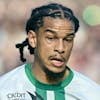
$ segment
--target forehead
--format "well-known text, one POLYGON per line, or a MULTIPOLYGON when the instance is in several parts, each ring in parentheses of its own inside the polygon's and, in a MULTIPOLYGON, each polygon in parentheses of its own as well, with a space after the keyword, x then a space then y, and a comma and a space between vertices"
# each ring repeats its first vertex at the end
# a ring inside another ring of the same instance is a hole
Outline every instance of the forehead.
POLYGON ((46 16, 43 20, 43 28, 46 29, 51 29, 57 31, 65 31, 68 32, 66 31, 71 32, 71 30, 74 34, 74 26, 72 22, 70 20, 57 18, 47 17, 46 16))

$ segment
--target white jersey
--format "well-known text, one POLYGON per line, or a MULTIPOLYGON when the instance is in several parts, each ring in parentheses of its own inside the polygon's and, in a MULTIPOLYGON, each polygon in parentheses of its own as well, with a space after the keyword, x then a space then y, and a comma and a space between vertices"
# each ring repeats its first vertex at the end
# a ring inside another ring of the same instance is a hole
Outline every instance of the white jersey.
POLYGON ((70 72, 68 77, 62 82, 54 85, 50 85, 44 84, 38 81, 34 76, 31 71, 31 65, 29 64, 25 64, 27 65, 23 65, 19 67, 18 67, 4 75, 0 78, 0 100, 100 100, 100 86, 95 83, 81 74, 75 71, 70 69, 70 72))

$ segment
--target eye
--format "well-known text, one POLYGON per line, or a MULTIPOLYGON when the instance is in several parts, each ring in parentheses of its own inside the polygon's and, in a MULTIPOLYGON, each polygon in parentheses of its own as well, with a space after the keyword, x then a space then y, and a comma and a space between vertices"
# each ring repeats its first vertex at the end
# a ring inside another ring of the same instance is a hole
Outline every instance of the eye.
POLYGON ((47 37, 48 40, 52 41, 56 39, 56 37, 47 37))
POLYGON ((65 41, 69 42, 73 41, 74 38, 70 37, 68 37, 64 39, 65 41))
POLYGON ((46 37, 50 40, 53 40, 55 38, 51 37, 46 37))
POLYGON ((46 39, 48 43, 52 43, 54 40, 54 38, 52 37, 46 37, 46 39))
POLYGON ((56 41, 56 37, 52 36, 47 36, 46 39, 48 43, 52 43, 56 41))

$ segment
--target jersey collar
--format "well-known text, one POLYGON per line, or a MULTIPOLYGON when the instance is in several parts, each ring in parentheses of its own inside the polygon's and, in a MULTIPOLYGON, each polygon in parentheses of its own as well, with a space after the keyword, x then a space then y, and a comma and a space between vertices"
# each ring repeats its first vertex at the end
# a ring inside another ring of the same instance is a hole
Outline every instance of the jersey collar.
POLYGON ((31 82, 31 83, 37 87, 38 88, 40 88, 46 90, 54 90, 61 89, 67 86, 72 80, 74 75, 71 69, 69 67, 69 75, 65 78, 66 79, 61 82, 57 84, 50 85, 42 83, 36 79, 32 72, 31 68, 31 64, 26 64, 25 67, 25 71, 28 78, 31 82))

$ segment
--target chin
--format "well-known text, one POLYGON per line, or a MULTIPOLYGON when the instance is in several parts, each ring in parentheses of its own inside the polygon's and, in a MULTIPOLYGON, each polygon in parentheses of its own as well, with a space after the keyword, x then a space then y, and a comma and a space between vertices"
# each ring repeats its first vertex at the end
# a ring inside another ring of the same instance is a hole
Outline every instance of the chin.
POLYGON ((53 79, 62 78, 64 76, 66 69, 66 68, 62 70, 57 71, 59 70, 55 71, 53 71, 45 67, 44 70, 44 71, 48 77, 55 78, 53 79))

